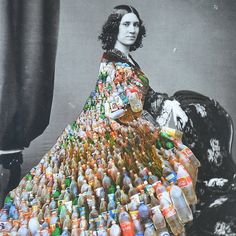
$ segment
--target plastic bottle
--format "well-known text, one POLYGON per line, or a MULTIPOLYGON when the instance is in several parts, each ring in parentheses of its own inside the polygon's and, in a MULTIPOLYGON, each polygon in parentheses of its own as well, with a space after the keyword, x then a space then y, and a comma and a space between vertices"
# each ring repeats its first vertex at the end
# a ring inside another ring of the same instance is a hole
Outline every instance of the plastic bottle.
POLYGON ((22 224, 18 231, 18 234, 22 236, 30 236, 30 231, 28 229, 26 224, 22 224))
POLYGON ((190 176, 184 167, 179 163, 175 162, 174 165, 174 167, 177 173, 177 183, 180 188, 181 188, 189 204, 195 204, 197 203, 197 199, 196 194, 194 190, 194 188, 191 177, 190 176))
POLYGON ((149 204, 150 202, 150 201, 149 197, 147 193, 144 193, 146 192, 142 189, 140 192, 140 203, 141 201, 145 203, 145 204, 149 204))
POLYGON ((135 173, 134 176, 134 186, 136 187, 143 184, 143 182, 141 178, 135 173))
POLYGON ((113 221, 112 220, 112 225, 110 229, 110 236, 121 236, 121 230, 119 225, 115 223, 117 222, 113 221))
POLYGON ((141 202, 141 203, 138 209, 139 215, 142 223, 144 223, 144 224, 148 222, 149 221, 150 213, 150 207, 149 209, 148 205, 144 204, 144 202, 141 202))
POLYGON ((185 147, 183 150, 179 151, 177 150, 175 151, 179 159, 178 161, 183 165, 191 177, 194 187, 195 189, 196 180, 197 182, 198 167, 200 167, 200 163, 192 152, 188 147, 185 147), (192 158, 193 157, 195 158, 192 158))
POLYGON ((144 236, 158 236, 158 235, 152 223, 153 222, 150 222, 145 224, 145 229, 144 236))
POLYGON ((104 212, 106 212, 107 208, 107 204, 104 198, 101 198, 100 207, 99 208, 100 214, 104 212))
POLYGON ((30 219, 28 223, 28 227, 32 235, 36 234, 39 229, 40 231, 40 225, 37 217, 35 213, 34 213, 30 219))
POLYGON ((154 175, 150 172, 148 172, 149 177, 148 180, 149 184, 153 184, 158 181, 158 177, 154 175))
POLYGON ((166 226, 166 222, 163 215, 162 215, 159 204, 158 206, 152 208, 151 210, 153 215, 152 218, 153 223, 156 230, 158 234, 158 235, 162 236, 163 235, 168 236, 170 235, 166 226))
POLYGON ((110 187, 111 183, 111 178, 110 177, 106 175, 106 174, 105 172, 103 179, 102 180, 102 184, 104 188, 104 189, 108 189, 110 187))
POLYGON ((97 232, 97 236, 107 236, 107 232, 103 225, 100 225, 98 231, 97 232))
POLYGON ((155 191, 157 196, 163 192, 166 192, 166 190, 165 186, 162 185, 161 181, 158 181, 155 185, 155 191))
POLYGON ((196 168, 200 167, 201 165, 200 161, 198 160, 191 150, 191 149, 186 146, 181 142, 177 142, 176 144, 178 148, 181 152, 183 154, 187 156, 191 161, 196 168))
POLYGON ((129 190, 128 195, 130 199, 133 195, 134 195, 138 193, 138 190, 137 189, 133 187, 132 183, 130 183, 129 186, 129 190))
POLYGON ((135 232, 135 236, 142 236, 144 235, 144 231, 143 226, 140 221, 137 217, 138 216, 133 216, 132 218, 134 226, 135 232))
POLYGON ((175 138, 181 140, 182 138, 183 133, 181 131, 168 127, 164 126, 162 127, 161 128, 161 132, 165 133, 170 137, 175 138))
POLYGON ((71 236, 80 236, 79 229, 77 225, 73 225, 72 227, 71 236))
POLYGON ((121 198, 121 192, 120 187, 118 184, 116 187, 115 198, 115 200, 119 202, 121 198))
POLYGON ((171 230, 174 235, 177 235, 183 232, 184 228, 183 224, 181 223, 176 211, 173 206, 167 192, 165 192, 159 195, 160 203, 160 207, 161 211, 169 226, 171 230))
POLYGON ((186 223, 193 220, 193 217, 192 212, 182 191, 181 188, 173 184, 172 183, 169 191, 171 199, 175 209, 176 210, 179 217, 182 222, 182 223, 186 223))
POLYGON ((163 175, 165 178, 169 183, 172 182, 176 183, 177 179, 177 175, 173 169, 169 166, 164 165, 162 168, 163 168, 163 172, 162 170, 163 175))
POLYGON ((131 90, 128 90, 127 88, 126 93, 127 91, 127 96, 129 100, 130 106, 133 112, 138 112, 142 111, 143 107, 143 105, 141 99, 140 99, 138 94, 137 91, 129 89, 131 90))
POLYGON ((159 200, 155 197, 153 193, 150 194, 151 203, 151 207, 155 207, 155 206, 159 205, 159 200))
POLYGON ((92 209, 89 214, 89 219, 93 219, 97 218, 99 214, 98 215, 98 211, 97 211, 95 206, 93 204, 92 209))
POLYGON ((121 196, 120 201, 122 205, 126 205, 129 201, 129 198, 127 194, 122 190, 121 191, 121 196))
POLYGON ((124 209, 125 208, 121 208, 121 211, 119 215, 119 223, 121 228, 122 234, 122 235, 129 236, 133 236, 135 235, 134 228, 132 221, 129 215, 124 209))
POLYGON ((61 235, 62 236, 71 236, 70 232, 69 232, 68 228, 65 227, 61 235))

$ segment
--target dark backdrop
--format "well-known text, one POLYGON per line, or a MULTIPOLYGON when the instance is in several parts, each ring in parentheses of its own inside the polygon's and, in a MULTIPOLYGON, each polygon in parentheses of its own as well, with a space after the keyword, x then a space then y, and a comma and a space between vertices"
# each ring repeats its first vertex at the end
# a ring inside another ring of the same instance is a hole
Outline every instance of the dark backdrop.
MULTIPOLYGON (((61 4, 59 37, 53 105, 50 124, 42 136, 36 139, 25 153, 24 173, 41 159, 42 155, 53 145, 65 126, 77 116, 81 110, 86 98, 94 87, 99 66, 100 59, 102 52, 100 44, 96 39, 107 16, 115 5, 122 4, 130 4, 136 7, 144 21, 147 29, 147 37, 144 41, 144 47, 132 54, 149 77, 151 85, 155 90, 172 95, 175 91, 185 89, 193 90, 216 99, 230 114, 236 125, 236 112, 234 104, 236 100, 236 46, 235 42, 236 34, 236 1, 232 0, 152 0, 145 1, 141 0, 130 1, 103 0, 63 0, 61 4)), ((234 142, 233 149, 233 156, 236 152, 236 146, 234 142)))

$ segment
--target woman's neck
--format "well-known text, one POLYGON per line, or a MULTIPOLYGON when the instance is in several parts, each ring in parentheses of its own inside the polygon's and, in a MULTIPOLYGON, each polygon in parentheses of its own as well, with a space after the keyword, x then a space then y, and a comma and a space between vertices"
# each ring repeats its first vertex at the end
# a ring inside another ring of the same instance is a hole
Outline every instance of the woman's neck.
POLYGON ((122 44, 118 41, 116 41, 114 48, 120 51, 125 55, 128 57, 130 50, 130 46, 127 46, 122 44))

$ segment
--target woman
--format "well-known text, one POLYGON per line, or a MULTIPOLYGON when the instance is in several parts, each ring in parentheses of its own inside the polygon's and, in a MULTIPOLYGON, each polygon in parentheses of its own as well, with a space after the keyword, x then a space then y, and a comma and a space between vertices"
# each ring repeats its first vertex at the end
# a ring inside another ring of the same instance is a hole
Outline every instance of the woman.
MULTIPOLYGON (((184 232, 184 224, 192 220, 192 214, 188 203, 196 204, 196 197, 193 187, 196 182, 196 173, 199 163, 193 155, 191 157, 195 164, 191 163, 191 172, 188 173, 180 163, 180 155, 182 150, 187 148, 181 142, 181 132, 166 128, 157 128, 150 122, 141 118, 146 96, 153 91, 149 86, 148 79, 129 53, 142 46, 142 40, 145 35, 145 28, 136 9, 131 6, 122 5, 115 7, 104 26, 102 33, 99 37, 106 52, 103 54, 95 90, 90 95, 77 121, 67 127, 54 146, 20 183, 18 187, 10 193, 5 202, 5 206, 0 215, 0 221, 4 230, 21 232, 26 235, 30 230, 33 235, 38 235, 41 229, 43 236, 48 234, 59 235, 63 229, 62 235, 68 235, 68 229, 74 235, 85 235, 88 229, 92 236, 94 231, 98 231, 100 235, 106 235, 109 230, 111 235, 119 235, 120 229, 124 235, 144 234, 151 235, 156 231, 154 225, 159 233, 171 231, 176 235, 184 232), (185 215, 172 207, 170 196, 174 202, 181 199, 185 207, 185 215), (178 199, 174 198, 174 191, 180 191, 178 199), (162 214, 162 224, 156 222, 162 214), (178 182, 183 191, 172 183, 178 182), (149 214, 150 210, 148 204, 151 204, 153 213, 149 214), (160 204, 161 212, 155 207, 160 204), (169 225, 165 225, 164 216, 169 225), (165 187, 168 186, 170 197, 165 187), (184 193, 188 201, 184 199, 184 193), (173 167, 177 173, 173 171, 173 167)), ((151 115, 145 112, 142 116, 150 119, 151 115)))

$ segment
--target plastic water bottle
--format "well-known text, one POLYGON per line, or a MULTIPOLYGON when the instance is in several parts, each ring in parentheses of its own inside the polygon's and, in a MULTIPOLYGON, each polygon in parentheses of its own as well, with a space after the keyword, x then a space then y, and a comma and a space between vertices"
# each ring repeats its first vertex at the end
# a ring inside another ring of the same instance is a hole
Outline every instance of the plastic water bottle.
POLYGON ((158 235, 152 223, 150 222, 145 224, 145 229, 144 236, 158 236, 158 235))
POLYGON ((183 165, 190 175, 191 176, 194 188, 195 188, 196 182, 197 181, 198 169, 200 166, 201 165, 199 161, 190 149, 186 146, 182 144, 179 144, 180 149, 181 149, 180 151, 178 150, 175 151, 179 158, 179 162, 183 165))
POLYGON ((181 152, 184 156, 185 155, 190 159, 192 163, 196 168, 201 166, 201 164, 199 160, 197 158, 193 153, 190 148, 189 148, 181 142, 177 142, 176 144, 178 148, 178 150, 179 148, 181 152))
POLYGON ((107 236, 108 235, 106 230, 103 225, 100 225, 98 231, 97 232, 97 236, 107 236))
POLYGON ((153 217, 152 215, 152 220, 155 228, 158 234, 158 235, 162 236, 166 235, 164 236, 168 236, 170 235, 166 226, 166 222, 163 215, 162 215, 159 204, 158 206, 154 207, 150 210, 152 210, 153 217))
POLYGON ((144 231, 143 226, 140 221, 137 217, 138 216, 133 216, 132 218, 134 226, 135 232, 135 236, 142 236, 144 235, 144 231))
POLYGON ((183 232, 184 228, 183 224, 181 223, 176 211, 173 206, 167 192, 165 192, 159 195, 160 203, 160 208, 163 215, 171 230, 174 235, 177 235, 183 232))
POLYGON ((197 203, 197 199, 192 180, 190 176, 186 170, 183 166, 182 164, 175 162, 174 167, 177 173, 177 183, 178 185, 182 190, 189 204, 195 204, 197 203))
POLYGON ((110 236, 121 236, 121 230, 119 225, 115 223, 117 222, 113 221, 112 220, 112 225, 110 229, 110 236))
POLYGON ((148 206, 149 205, 144 204, 144 202, 141 202, 141 203, 138 209, 139 215, 142 223, 147 223, 149 220, 150 214, 150 210, 148 206))
POLYGON ((169 191, 171 200, 172 200, 175 210, 176 210, 179 217, 182 222, 182 223, 186 223, 193 220, 193 217, 192 212, 182 191, 181 188, 173 184, 172 184, 169 191))

